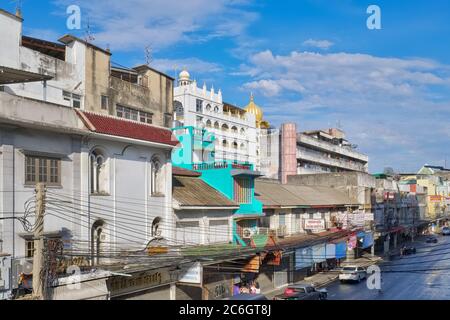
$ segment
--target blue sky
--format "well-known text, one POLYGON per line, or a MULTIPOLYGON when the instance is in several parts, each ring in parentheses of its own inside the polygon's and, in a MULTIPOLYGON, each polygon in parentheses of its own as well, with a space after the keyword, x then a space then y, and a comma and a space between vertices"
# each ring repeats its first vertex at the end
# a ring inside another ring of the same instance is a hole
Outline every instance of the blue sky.
MULTIPOLYGON (((370 0, 265 0, 128 0, 45 0, 40 1, 22 0, 25 34, 53 40, 68 32, 84 37, 88 19, 97 45, 111 47, 114 62, 129 66, 145 62, 144 48, 149 45, 153 48, 153 66, 173 75, 185 65, 198 82, 222 89, 226 101, 243 106, 247 103, 251 90, 255 93, 257 103, 263 107, 266 119, 276 126, 285 121, 295 121, 301 130, 332 127, 339 123, 346 132, 349 139, 370 156, 370 171, 378 172, 388 165, 399 171, 416 171, 425 163, 439 165, 450 164, 449 138, 450 102, 450 2, 445 0, 370 0), (82 12, 82 30, 66 30, 66 7, 72 4, 80 5, 82 12), (367 7, 375 3, 381 8, 382 30, 370 30, 366 27, 367 7)), ((1 7, 14 12, 15 1, 3 0, 1 7)))

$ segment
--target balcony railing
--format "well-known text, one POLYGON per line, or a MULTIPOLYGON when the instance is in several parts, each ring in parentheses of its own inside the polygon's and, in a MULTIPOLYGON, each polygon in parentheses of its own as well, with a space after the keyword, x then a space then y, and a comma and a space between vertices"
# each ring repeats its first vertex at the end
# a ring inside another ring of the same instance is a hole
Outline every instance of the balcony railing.
POLYGON ((252 170, 252 165, 247 163, 242 163, 230 161, 218 161, 220 162, 209 163, 205 163, 193 164, 193 170, 208 170, 223 169, 228 168, 246 170, 252 170))

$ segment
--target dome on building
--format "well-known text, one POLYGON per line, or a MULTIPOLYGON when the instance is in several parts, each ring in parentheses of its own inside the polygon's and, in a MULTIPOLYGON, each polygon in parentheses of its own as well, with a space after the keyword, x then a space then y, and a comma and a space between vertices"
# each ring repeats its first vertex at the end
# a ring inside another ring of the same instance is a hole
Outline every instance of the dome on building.
POLYGON ((188 71, 184 69, 184 70, 180 72, 179 76, 179 80, 185 80, 189 81, 190 79, 190 75, 188 71))
POLYGON ((254 98, 253 94, 251 94, 250 103, 243 109, 247 112, 251 114, 254 114, 255 116, 257 127, 260 127, 261 123, 263 120, 263 112, 261 108, 254 102, 254 98))

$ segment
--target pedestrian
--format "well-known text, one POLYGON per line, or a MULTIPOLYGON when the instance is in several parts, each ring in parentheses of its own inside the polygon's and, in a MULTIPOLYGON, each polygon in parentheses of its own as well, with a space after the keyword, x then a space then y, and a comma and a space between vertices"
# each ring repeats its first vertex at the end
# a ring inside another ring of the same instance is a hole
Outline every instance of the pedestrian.
POLYGON ((261 290, 260 286, 258 282, 255 282, 256 294, 261 294, 261 290))

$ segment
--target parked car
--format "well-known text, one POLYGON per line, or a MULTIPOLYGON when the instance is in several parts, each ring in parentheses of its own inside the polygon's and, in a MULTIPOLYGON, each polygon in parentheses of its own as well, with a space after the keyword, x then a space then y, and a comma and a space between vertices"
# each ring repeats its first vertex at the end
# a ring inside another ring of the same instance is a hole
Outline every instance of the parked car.
POLYGON ((240 294, 235 296, 223 299, 224 300, 246 300, 251 301, 264 300, 268 300, 267 297, 261 294, 240 294))
POLYGON ((357 266, 345 266, 347 267, 343 267, 341 272, 339 275, 339 279, 341 283, 348 281, 355 281, 359 282, 367 277, 367 272, 365 268, 357 266))
POLYGON ((449 227, 445 227, 443 228, 442 229, 442 235, 445 236, 450 235, 450 229, 449 227))
POLYGON ((286 288, 283 295, 279 295, 276 300, 326 300, 328 295, 327 289, 315 289, 312 285, 308 284, 304 284, 300 283, 300 284, 291 285, 286 288))
POLYGON ((406 246, 401 249, 400 253, 402 256, 405 255, 409 255, 416 254, 416 248, 414 247, 406 247, 406 246))
POLYGON ((435 237, 429 237, 426 239, 426 243, 438 243, 438 239, 435 237))

